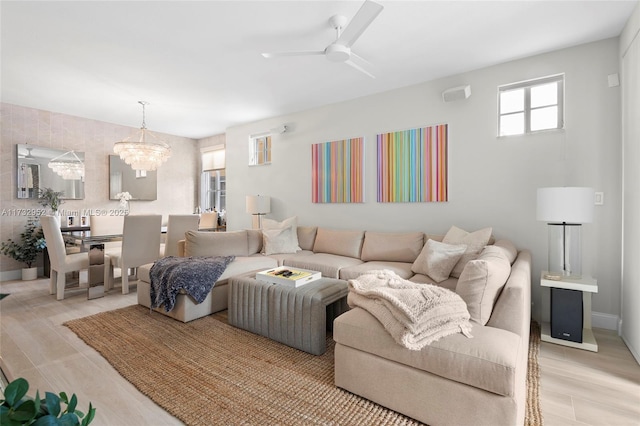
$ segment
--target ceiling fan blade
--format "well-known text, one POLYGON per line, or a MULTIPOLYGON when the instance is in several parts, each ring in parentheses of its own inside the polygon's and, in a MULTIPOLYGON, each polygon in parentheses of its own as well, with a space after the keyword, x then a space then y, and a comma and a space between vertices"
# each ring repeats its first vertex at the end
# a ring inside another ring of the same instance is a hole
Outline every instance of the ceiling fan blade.
POLYGON ((336 41, 336 43, 349 47, 357 40, 378 15, 383 10, 383 6, 372 1, 367 0, 361 7, 351 21, 342 31, 340 36, 336 41))
POLYGON ((352 54, 351 59, 345 61, 345 63, 361 72, 374 79, 376 78, 373 74, 366 70, 363 66, 365 63, 370 65, 367 61, 356 55, 352 54), (356 63, 357 62, 355 61, 360 62, 359 60, 363 61, 360 64, 356 63), (356 59, 356 61, 353 60, 356 59))
POLYGON ((266 53, 262 53, 262 56, 265 58, 282 57, 291 56, 301 56, 320 55, 324 55, 325 51, 295 51, 291 52, 278 52, 266 53))

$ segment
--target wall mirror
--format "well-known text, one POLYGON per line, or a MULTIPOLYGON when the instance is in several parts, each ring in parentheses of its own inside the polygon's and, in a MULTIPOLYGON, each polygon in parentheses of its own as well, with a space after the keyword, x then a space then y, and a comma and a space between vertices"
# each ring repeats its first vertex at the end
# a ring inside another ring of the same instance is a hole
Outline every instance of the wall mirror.
POLYGON ((109 198, 112 200, 118 200, 117 194, 121 192, 129 192, 133 200, 143 200, 152 201, 157 199, 157 171, 150 171, 144 172, 134 170, 128 165, 117 155, 109 155, 109 198))
POLYGON ((26 199, 37 199, 40 188, 49 188, 63 193, 62 199, 85 199, 84 182, 84 152, 63 150, 27 144, 17 144, 17 198, 26 199))

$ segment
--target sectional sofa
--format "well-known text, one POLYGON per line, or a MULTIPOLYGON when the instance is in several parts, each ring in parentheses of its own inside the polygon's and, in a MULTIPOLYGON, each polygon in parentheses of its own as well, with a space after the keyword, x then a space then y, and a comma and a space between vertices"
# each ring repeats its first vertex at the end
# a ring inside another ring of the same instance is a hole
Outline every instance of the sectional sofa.
MULTIPOLYGON (((418 351, 405 348, 397 343, 374 316, 358 306, 338 317, 334 322, 333 337, 335 341, 335 384, 342 388, 428 424, 479 425, 523 424, 526 401, 526 385, 531 299, 531 256, 527 250, 518 250, 507 240, 495 241, 489 228, 471 234, 454 227, 445 236, 413 232, 391 233, 298 226, 287 228, 297 239, 281 230, 245 230, 222 233, 189 231, 179 245, 179 254, 186 256, 236 255, 203 304, 196 305, 187 294, 179 295, 174 310, 166 314, 161 306, 157 311, 185 322, 227 308, 228 300, 227 279, 232 276, 282 265, 321 271, 323 276, 345 280, 355 279, 367 271, 385 269, 408 281, 441 286, 457 292, 467 303, 472 321, 471 338, 456 334, 445 337, 418 351)), ((149 264, 139 268, 138 303, 150 308, 149 287, 149 264)))

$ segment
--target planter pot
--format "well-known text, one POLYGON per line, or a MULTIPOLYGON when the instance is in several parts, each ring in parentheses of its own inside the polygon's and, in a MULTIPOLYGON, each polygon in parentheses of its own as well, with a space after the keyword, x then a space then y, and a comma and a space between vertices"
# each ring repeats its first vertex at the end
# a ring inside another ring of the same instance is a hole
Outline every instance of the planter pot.
POLYGON ((22 280, 24 281, 37 279, 38 275, 38 269, 37 267, 33 267, 31 268, 23 268, 22 271, 22 280))

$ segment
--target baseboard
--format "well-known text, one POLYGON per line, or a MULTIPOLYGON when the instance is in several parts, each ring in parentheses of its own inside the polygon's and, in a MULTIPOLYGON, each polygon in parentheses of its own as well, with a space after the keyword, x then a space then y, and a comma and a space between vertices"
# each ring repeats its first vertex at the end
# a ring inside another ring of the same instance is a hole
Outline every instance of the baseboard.
POLYGON ((621 337, 627 347, 638 364, 640 364, 640 355, 635 349, 628 341, 623 334, 621 337))
MULTIPOLYGON (((22 278, 22 273, 21 269, 16 270, 4 271, 0 272, 0 282, 16 280, 21 280, 22 278)), ((42 278, 44 275, 44 271, 43 267, 38 267, 38 278, 42 278)))
POLYGON ((619 327, 620 319, 618 315, 606 314, 607 313, 592 312, 592 328, 600 328, 609 330, 613 330, 619 333, 620 332, 619 327))

